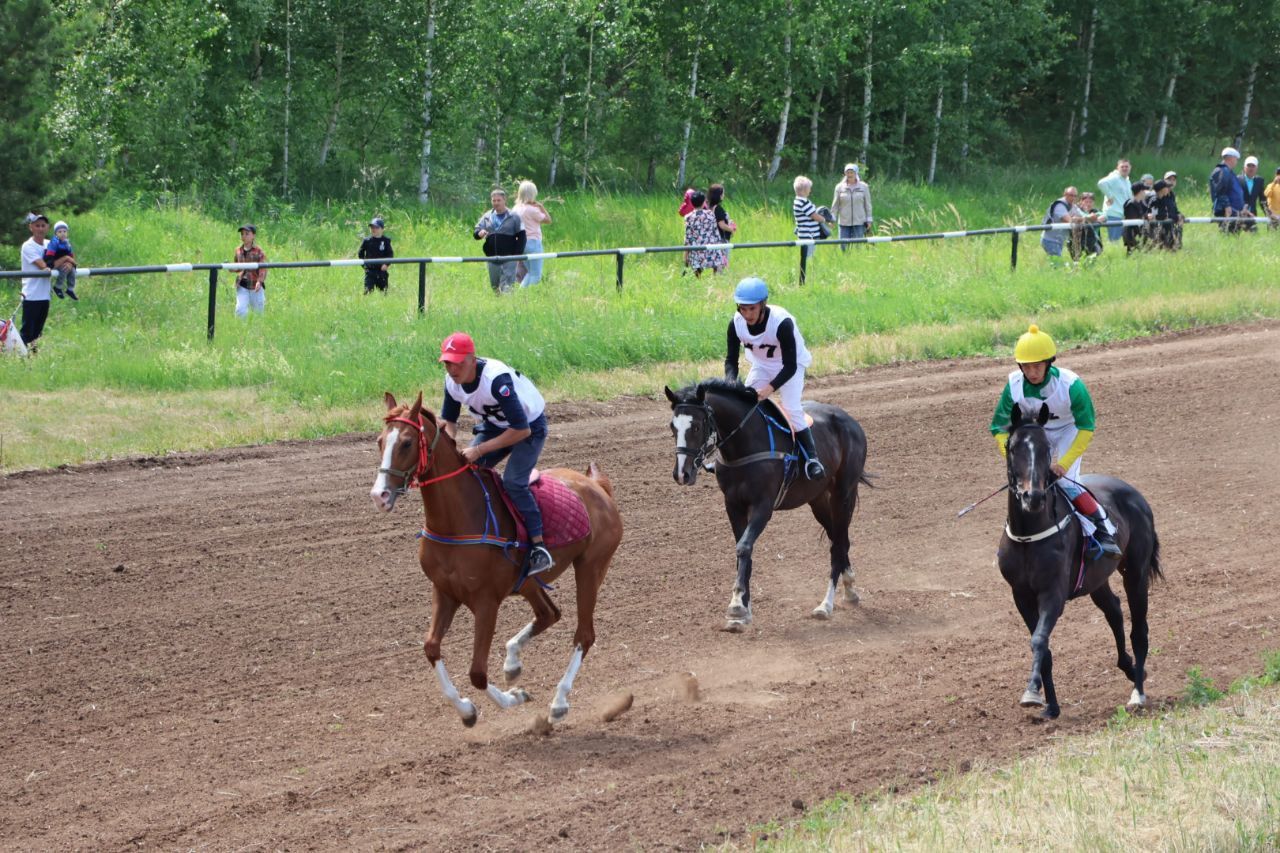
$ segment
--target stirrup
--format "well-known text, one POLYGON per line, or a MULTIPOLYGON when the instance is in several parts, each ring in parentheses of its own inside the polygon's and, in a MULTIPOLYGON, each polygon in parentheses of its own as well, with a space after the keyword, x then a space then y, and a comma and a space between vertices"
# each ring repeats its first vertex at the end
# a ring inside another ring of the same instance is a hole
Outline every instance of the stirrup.
POLYGON ((820 460, 812 458, 805 463, 805 474, 807 479, 812 480, 822 479, 826 474, 825 469, 820 460))
POLYGON ((1095 532, 1093 537, 1103 555, 1120 556, 1122 552, 1112 534, 1108 533, 1101 525, 1095 532))
POLYGON ((554 561, 548 550, 544 545, 539 544, 535 544, 531 546, 528 558, 528 567, 527 576, 533 576, 544 572, 553 567, 554 561))

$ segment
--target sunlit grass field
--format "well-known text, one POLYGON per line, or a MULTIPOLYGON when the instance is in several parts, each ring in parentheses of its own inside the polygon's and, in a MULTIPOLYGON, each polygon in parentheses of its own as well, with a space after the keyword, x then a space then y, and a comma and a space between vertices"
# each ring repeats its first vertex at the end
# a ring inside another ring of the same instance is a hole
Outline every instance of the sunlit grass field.
MULTIPOLYGON (((482 351, 521 368, 553 399, 660 393, 661 385, 718 372, 734 282, 750 273, 768 280, 773 301, 794 313, 816 357, 811 373, 830 373, 876 362, 1005 352, 1030 320, 1043 324, 1067 347, 1185 327, 1280 316, 1280 294, 1272 273, 1280 256, 1280 236, 1269 233, 1226 239, 1210 226, 1188 226, 1183 253, 1125 257, 1117 245, 1087 269, 1053 269, 1032 235, 1021 238, 1019 268, 1011 272, 1009 236, 819 249, 802 288, 796 249, 735 250, 727 275, 683 276, 679 254, 628 257, 624 291, 616 292, 614 258, 547 260, 542 284, 499 299, 491 293, 483 264, 428 266, 426 313, 416 312, 417 266, 392 267, 390 294, 364 296, 359 268, 274 270, 268 276, 266 315, 237 321, 230 274, 221 275, 216 339, 206 342, 207 273, 88 277, 80 284, 81 302, 55 301, 38 357, 0 360, 0 470, 8 471, 134 454, 148 454, 372 429, 384 389, 404 396, 422 389, 434 405, 439 395, 438 341, 454 329, 472 332, 482 351)), ((371 213, 384 215, 398 255, 477 255, 470 228, 484 207, 471 210, 336 206, 265 210, 255 217, 260 242, 271 261, 353 257, 371 213)), ((217 221, 192 208, 158 200, 115 200, 71 221, 71 237, 84 267, 229 260, 237 243, 236 221, 217 221)), ((680 244, 683 234, 673 197, 543 194, 554 221, 545 230, 546 250, 680 244)), ((877 189, 877 224, 882 233, 916 233, 1040 221, 1034 187, 1004 193, 982 185, 967 192, 889 184, 877 189)), ((735 242, 791 239, 790 192, 727 199, 726 208, 741 227, 735 242)), ((16 280, 0 284, 7 315, 19 301, 16 280)), ((825 180, 813 194, 820 204, 830 200, 825 180)))

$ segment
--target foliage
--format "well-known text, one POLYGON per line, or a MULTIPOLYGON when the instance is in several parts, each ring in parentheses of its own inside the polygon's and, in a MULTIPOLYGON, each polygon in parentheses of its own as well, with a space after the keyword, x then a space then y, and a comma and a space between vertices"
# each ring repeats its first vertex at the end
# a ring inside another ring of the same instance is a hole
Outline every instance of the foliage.
POLYGON ((1199 666, 1188 669, 1187 682, 1184 692, 1184 701, 1188 704, 1195 706, 1205 705, 1216 701, 1226 695, 1215 687, 1211 678, 1203 673, 1199 666))

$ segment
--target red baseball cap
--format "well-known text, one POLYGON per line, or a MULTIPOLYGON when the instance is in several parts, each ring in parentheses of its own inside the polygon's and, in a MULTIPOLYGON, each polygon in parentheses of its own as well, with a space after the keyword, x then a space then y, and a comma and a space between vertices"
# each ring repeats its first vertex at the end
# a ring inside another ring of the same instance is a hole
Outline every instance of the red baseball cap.
POLYGON ((462 332, 455 332, 444 339, 441 345, 441 355, 438 362, 462 363, 467 355, 475 355, 476 349, 473 339, 467 334, 462 332))

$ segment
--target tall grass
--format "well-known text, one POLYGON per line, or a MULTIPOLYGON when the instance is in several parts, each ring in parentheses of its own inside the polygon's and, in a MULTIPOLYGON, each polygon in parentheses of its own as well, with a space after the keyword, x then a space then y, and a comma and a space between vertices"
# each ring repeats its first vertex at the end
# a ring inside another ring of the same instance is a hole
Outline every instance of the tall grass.
MULTIPOLYGON (((737 250, 726 276, 682 277, 679 254, 630 257, 623 293, 614 291, 614 258, 548 260, 542 284, 500 299, 491 294, 483 264, 429 266, 427 314, 416 315, 416 266, 392 267, 390 294, 363 296, 360 269, 274 270, 268 278, 266 315, 239 321, 231 315, 235 292, 226 273, 221 277, 217 338, 205 342, 207 278, 193 274, 88 277, 81 282, 81 302, 55 301, 39 356, 26 362, 0 358, 5 403, 0 409, 0 470, 365 428, 381 391, 439 393, 438 341, 454 329, 469 330, 485 351, 525 370, 554 398, 654 392, 662 381, 678 381, 719 369, 733 283, 744 274, 762 275, 770 284, 774 300, 797 315, 807 341, 818 350, 815 373, 897 358, 934 358, 1005 351, 1031 318, 1045 323, 1067 346, 1201 324, 1280 315, 1280 297, 1273 278, 1280 242, 1265 233, 1232 241, 1203 226, 1189 228, 1182 254, 1126 257, 1113 246, 1090 270, 1051 270, 1033 239, 1023 238, 1020 267, 1010 272, 1008 237, 821 249, 811 264, 807 287, 796 284, 798 249, 737 250), (97 429, 66 440, 66 416, 81 410, 97 429)), ((400 255, 478 255, 470 229, 482 210, 397 209, 320 205, 301 210, 273 209, 258 219, 260 243, 272 261, 353 256, 371 213, 381 213, 400 255)), ((80 261, 88 267, 229 260, 237 242, 236 221, 218 221, 197 210, 150 199, 117 200, 70 222, 80 261)), ((683 234, 672 197, 544 194, 555 222, 545 229, 547 249, 679 244, 683 234)), ((951 229, 1033 219, 1018 212, 1021 182, 1011 178, 1004 194, 991 184, 969 191, 897 185, 877 189, 877 219, 897 231, 951 229)), ((790 238, 790 193, 737 197, 731 192, 725 204, 740 225, 739 242, 790 238)), ((16 305, 17 282, 5 282, 2 293, 16 305)))

